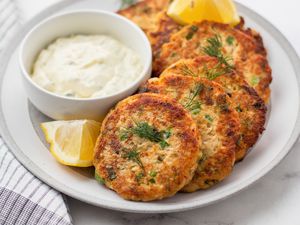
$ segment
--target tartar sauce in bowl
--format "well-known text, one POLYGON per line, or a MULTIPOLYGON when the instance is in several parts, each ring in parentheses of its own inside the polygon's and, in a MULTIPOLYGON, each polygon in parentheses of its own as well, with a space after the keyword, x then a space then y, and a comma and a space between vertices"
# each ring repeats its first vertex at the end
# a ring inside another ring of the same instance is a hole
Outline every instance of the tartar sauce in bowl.
POLYGON ((64 96, 79 98, 85 98, 104 97, 118 92, 125 89, 142 75, 143 67, 142 63, 138 54, 117 40, 110 36, 106 35, 75 35, 57 39, 39 54, 36 61, 33 66, 32 77, 33 81, 38 85, 51 92, 64 96))

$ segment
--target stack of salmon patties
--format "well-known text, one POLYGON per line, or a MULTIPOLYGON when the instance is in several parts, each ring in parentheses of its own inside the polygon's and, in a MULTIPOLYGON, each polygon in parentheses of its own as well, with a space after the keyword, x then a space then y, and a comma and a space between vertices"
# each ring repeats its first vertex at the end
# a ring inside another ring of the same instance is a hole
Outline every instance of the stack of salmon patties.
POLYGON ((244 159, 248 152, 253 147, 264 130, 267 108, 270 96, 271 71, 261 36, 255 31, 245 27, 243 19, 236 27, 208 21, 183 26, 174 22, 166 13, 170 0, 144 0, 118 13, 130 19, 141 27, 148 37, 153 49, 153 76, 139 89, 139 93, 122 101, 111 111, 103 122, 101 134, 98 139, 96 147, 94 164, 98 175, 108 187, 114 190, 125 199, 140 201, 150 201, 172 196, 179 191, 184 192, 192 192, 202 189, 207 189, 222 181, 230 175, 236 163, 244 159))

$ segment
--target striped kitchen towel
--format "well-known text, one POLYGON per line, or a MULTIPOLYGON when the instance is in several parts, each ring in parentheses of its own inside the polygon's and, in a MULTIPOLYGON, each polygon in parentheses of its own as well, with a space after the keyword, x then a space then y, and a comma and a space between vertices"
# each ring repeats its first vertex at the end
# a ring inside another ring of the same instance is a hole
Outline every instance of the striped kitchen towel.
MULTIPOLYGON (((7 147, 0 136, 0 225, 37 225, 41 224, 46 225, 71 225, 72 223, 68 210, 67 205, 62 195, 58 192, 42 182, 33 175, 21 165, 7 147)), ((2 49, 6 46, 9 40, 20 27, 18 11, 13 0, 0 0, 0 55, 2 49)))

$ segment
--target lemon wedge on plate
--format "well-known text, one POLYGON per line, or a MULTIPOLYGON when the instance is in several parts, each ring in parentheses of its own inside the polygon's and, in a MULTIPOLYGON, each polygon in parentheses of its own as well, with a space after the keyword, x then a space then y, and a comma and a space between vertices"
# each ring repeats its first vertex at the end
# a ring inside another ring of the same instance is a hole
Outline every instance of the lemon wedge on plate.
POLYGON ((232 25, 236 25, 240 22, 240 18, 237 13, 235 6, 232 0, 174 0, 169 7, 167 14, 177 22, 184 25, 186 24, 190 24, 194 22, 200 22, 206 20, 228 24, 232 25))
POLYGON ((65 165, 80 167, 87 167, 92 166, 93 158, 93 152, 96 141, 100 131, 101 124, 95 121, 89 120, 74 120, 72 121, 58 121, 42 123, 41 127, 45 135, 46 140, 50 145, 50 151, 55 158, 61 163, 65 165))

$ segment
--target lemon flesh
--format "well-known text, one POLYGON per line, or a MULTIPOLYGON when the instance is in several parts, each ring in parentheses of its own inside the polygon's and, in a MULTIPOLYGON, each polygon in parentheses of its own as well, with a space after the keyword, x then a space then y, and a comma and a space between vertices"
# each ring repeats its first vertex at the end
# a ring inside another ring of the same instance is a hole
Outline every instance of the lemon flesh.
POLYGON ((200 22, 204 20, 212 21, 222 23, 229 24, 234 26, 240 22, 240 18, 237 13, 235 6, 232 0, 174 0, 170 6, 168 10, 167 14, 177 22, 183 25, 192 23, 196 22, 200 22))
POLYGON ((65 165, 80 167, 87 167, 92 166, 93 158, 94 147, 98 136, 99 136, 101 124, 95 121, 87 120, 75 120, 71 121, 58 121, 42 123, 41 127, 45 135, 46 140, 50 145, 50 151, 57 161, 65 165))

